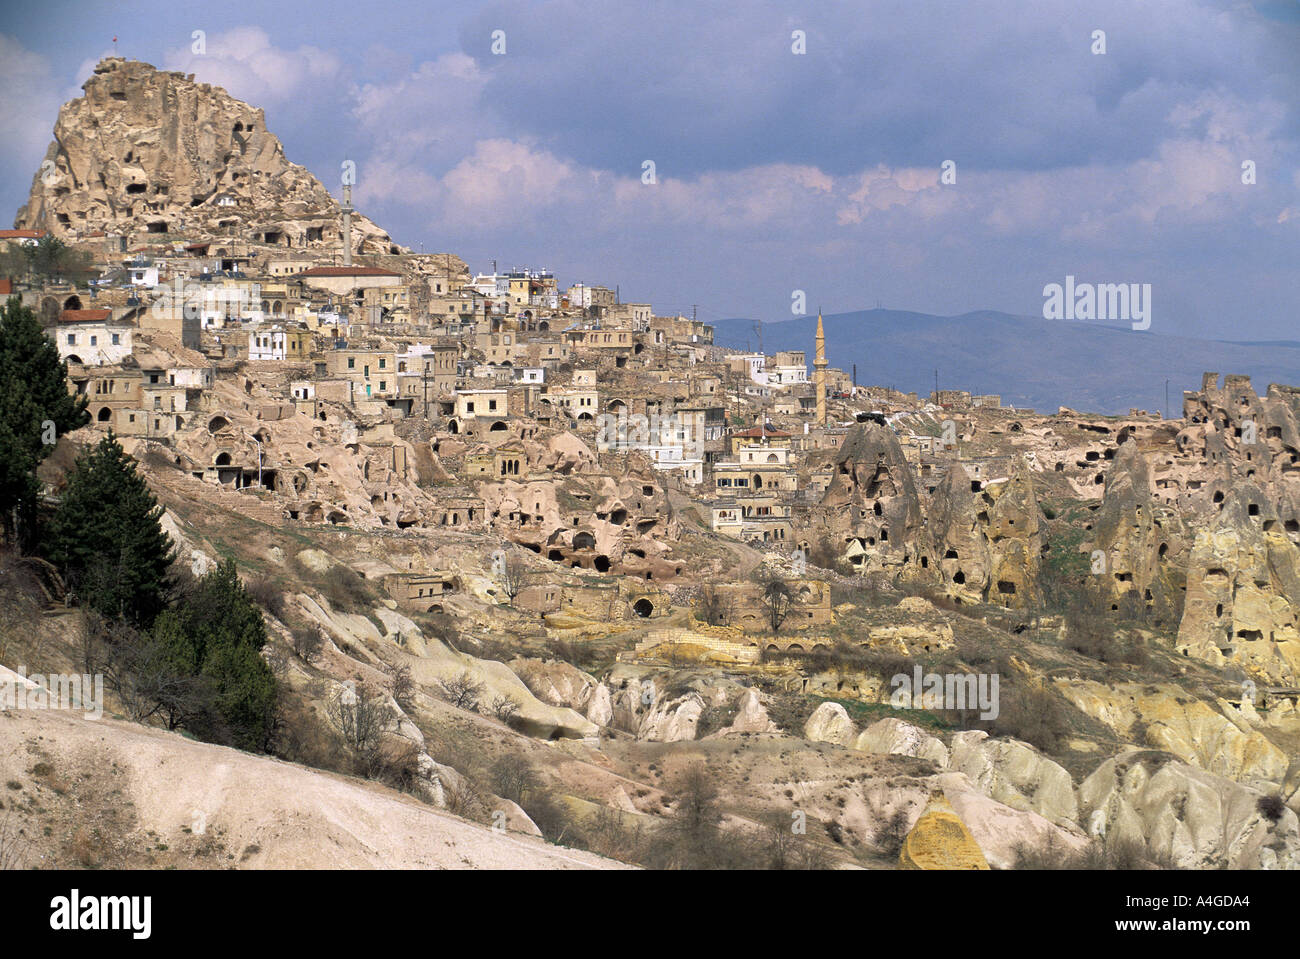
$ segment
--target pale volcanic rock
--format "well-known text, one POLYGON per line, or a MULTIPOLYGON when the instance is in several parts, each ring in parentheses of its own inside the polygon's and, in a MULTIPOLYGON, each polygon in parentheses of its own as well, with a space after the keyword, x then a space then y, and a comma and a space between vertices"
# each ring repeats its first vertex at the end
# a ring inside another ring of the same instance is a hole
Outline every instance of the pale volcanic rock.
POLYGON ((1266 793, 1182 763, 1134 750, 1106 761, 1079 786, 1080 816, 1090 834, 1110 844, 1131 842, 1153 855, 1170 858, 1178 868, 1300 868, 1300 821, 1293 810, 1285 808, 1275 824, 1259 813, 1258 802, 1266 793))
POLYGON ((863 572, 891 568, 897 571, 925 549, 914 544, 919 540, 923 543, 925 522, 912 471, 892 429, 873 422, 854 426, 835 458, 832 479, 814 513, 814 521, 820 524, 837 547, 847 544, 846 558, 863 572))
POLYGON ((1160 622, 1170 621, 1186 582, 1185 568, 1190 544, 1186 528, 1177 510, 1160 502, 1152 494, 1150 464, 1134 440, 1119 444, 1106 477, 1102 504, 1094 514, 1090 539, 1083 545, 1084 552, 1100 551, 1105 564, 1095 572, 1104 594, 1116 604, 1129 603, 1130 612, 1145 608, 1160 622))
MULTIPOLYGON (((281 142, 267 129, 264 112, 228 95, 222 88, 195 82, 193 75, 158 70, 146 63, 114 57, 103 59, 83 87, 84 95, 62 105, 45 159, 53 164, 53 177, 36 173, 27 204, 17 212, 16 228, 43 229, 72 241, 92 231, 228 237, 231 224, 241 224, 246 231, 277 234, 289 247, 339 249, 342 226, 341 207, 326 187, 304 167, 287 161, 281 142)), ((402 253, 386 233, 360 214, 352 214, 353 248, 358 253, 402 253)))
MULTIPOLYGON (((202 813, 211 836, 231 851, 230 869, 513 869, 624 868, 620 864, 577 850, 566 849, 517 832, 498 832, 379 785, 191 739, 181 734, 106 717, 96 721, 67 710, 14 710, 0 726, 0 756, 27 759, 27 744, 40 740, 43 755, 58 769, 101 769, 113 794, 106 814, 129 807, 131 817, 106 816, 106 843, 155 844, 164 864, 193 868, 195 859, 180 852, 194 838, 189 825, 202 813)), ((28 862, 59 855, 62 840, 44 836, 35 829, 28 862)))
POLYGON ((857 732, 855 727, 842 704, 828 701, 820 704, 813 712, 805 723, 803 731, 804 738, 813 741, 829 742, 847 746, 851 745, 857 732))
MULTIPOLYGON (((497 696, 509 697, 518 704, 518 721, 522 728, 541 737, 561 736, 580 739, 594 738, 599 731, 596 725, 572 709, 550 705, 537 699, 523 682, 504 663, 479 659, 453 650, 442 642, 425 637, 411 620, 400 617, 400 621, 410 624, 403 633, 406 643, 389 654, 392 661, 410 667, 412 679, 418 685, 436 693, 442 681, 450 681, 465 673, 484 686, 479 709, 486 709, 497 696)), ((308 596, 299 597, 305 611, 320 623, 330 640, 345 642, 374 665, 379 660, 367 649, 385 638, 365 616, 330 611, 308 596)), ((377 609, 375 615, 388 615, 391 611, 377 609)), ((386 636, 395 641, 397 633, 386 636)))
POLYGON ((671 700, 665 697, 659 700, 649 710, 639 725, 636 736, 639 740, 665 743, 694 740, 700 718, 705 707, 702 697, 697 693, 691 693, 671 700))
POLYGON ((725 735, 741 733, 761 733, 778 731, 777 725, 770 718, 757 690, 747 689, 740 695, 737 705, 737 713, 730 725, 712 735, 725 735))
POLYGON ((1037 582, 1042 546, 1035 489, 1031 470, 1022 462, 1016 462, 1008 478, 978 484, 981 489, 973 490, 971 478, 961 464, 953 463, 930 505, 929 530, 934 537, 934 551, 945 590, 967 603, 990 602, 1017 608, 1033 603, 1038 591, 1037 582))
POLYGON ((919 727, 893 717, 886 717, 871 725, 859 735, 854 743, 854 748, 863 751, 888 755, 903 755, 929 760, 941 769, 949 765, 949 751, 940 740, 923 732, 919 727))
POLYGON ((1300 548, 1287 536, 1275 510, 1262 490, 1248 482, 1232 489, 1215 520, 1196 532, 1188 567, 1186 604, 1178 638, 1178 650, 1218 665, 1233 664, 1280 686, 1300 683, 1300 598, 1300 548))
POLYGON ((639 676, 635 670, 615 669, 610 676, 610 683, 618 687, 612 692, 611 727, 634 735, 639 741, 672 742, 695 739, 699 720, 706 706, 704 699, 699 692, 692 691, 679 696, 670 697, 664 684, 649 676, 639 676))
POLYGON ((611 695, 609 689, 602 684, 598 684, 593 691, 586 708, 586 717, 592 722, 599 726, 604 727, 611 725, 613 718, 613 707, 611 695))
POLYGON ((510 667, 539 699, 552 705, 581 710, 585 708, 599 683, 595 678, 564 661, 518 658, 509 663, 510 667))
POLYGON ((1022 850, 1033 850, 1063 854, 1083 852, 1089 840, 1075 823, 1062 820, 1052 821, 1035 811, 1013 807, 990 797, 976 786, 963 773, 949 772, 935 777, 956 814, 965 825, 992 868, 1007 869, 1016 867, 1022 850))
POLYGON ((1144 727, 1143 744, 1171 752, 1186 762, 1228 779, 1240 781, 1261 780, 1281 783, 1289 764, 1286 754, 1242 719, 1238 722, 1214 710, 1204 702, 1192 699, 1179 687, 1126 684, 1110 687, 1091 681, 1059 681, 1056 688, 1077 708, 1109 726, 1121 736, 1131 737, 1144 727))
POLYGON ((1065 769, 1026 743, 1011 739, 990 739, 984 731, 972 730, 953 734, 948 768, 952 771, 964 773, 979 790, 997 801, 1014 808, 1032 811, 1053 822, 1077 821, 1078 809, 1072 778, 1065 769))

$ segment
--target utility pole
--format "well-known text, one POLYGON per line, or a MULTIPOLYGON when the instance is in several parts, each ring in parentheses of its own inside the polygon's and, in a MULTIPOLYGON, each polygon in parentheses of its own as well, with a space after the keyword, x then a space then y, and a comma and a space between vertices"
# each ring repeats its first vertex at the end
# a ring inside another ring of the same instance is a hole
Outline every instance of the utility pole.
POLYGON ((1165 379, 1165 410, 1164 415, 1160 418, 1165 420, 1170 419, 1169 412, 1169 381, 1165 379))
POLYGON ((939 404, 939 373, 938 369, 934 369, 935 385, 935 403, 939 404))

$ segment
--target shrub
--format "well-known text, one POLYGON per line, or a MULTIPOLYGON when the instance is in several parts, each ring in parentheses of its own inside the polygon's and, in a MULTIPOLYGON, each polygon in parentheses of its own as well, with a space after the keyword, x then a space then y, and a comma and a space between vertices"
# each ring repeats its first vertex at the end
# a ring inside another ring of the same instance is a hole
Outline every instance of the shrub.
POLYGON ((353 612, 368 606, 370 601, 370 594, 363 578, 353 570, 345 566, 335 564, 323 576, 323 591, 331 606, 336 609, 349 612, 353 612))
POLYGON ((1285 803, 1279 794, 1267 794, 1260 797, 1257 803, 1257 808, 1260 814, 1270 821, 1276 823, 1281 819, 1286 809, 1285 803))
POLYGON ((499 796, 521 805, 526 795, 540 786, 540 781, 536 770, 526 758, 518 754, 510 753, 496 759, 488 771, 492 790, 499 796))
POLYGON ((499 695, 493 698, 490 709, 493 716, 508 725, 512 725, 519 713, 520 705, 515 699, 507 695, 499 695))
POLYGON ((570 827, 568 814, 564 806, 552 792, 540 787, 534 787, 526 793, 520 805, 549 842, 558 843, 562 841, 570 827))
POLYGON ((472 674, 468 670, 464 670, 459 674, 451 679, 439 681, 439 685, 447 702, 459 709, 470 710, 475 710, 486 687, 483 683, 474 679, 472 674))
POLYGON ((341 738, 352 759, 354 772, 371 778, 382 769, 381 750, 384 735, 394 724, 394 713, 385 701, 365 686, 358 686, 354 690, 346 687, 329 700, 326 708, 328 716, 341 738))
POLYGON ((991 721, 991 734, 995 736, 1009 736, 1029 743, 1045 753, 1055 753, 1068 731, 1063 699, 1055 691, 1040 686, 1026 687, 1005 683, 1000 690, 1000 705, 998 717, 991 721))
POLYGON ((252 578, 245 585, 245 590, 250 600, 261 607, 277 619, 282 619, 285 606, 285 593, 270 577, 264 575, 252 578))
POLYGON ((324 636, 319 627, 313 625, 296 628, 292 631, 292 643, 294 651, 305 664, 312 665, 319 656, 324 643, 324 636))

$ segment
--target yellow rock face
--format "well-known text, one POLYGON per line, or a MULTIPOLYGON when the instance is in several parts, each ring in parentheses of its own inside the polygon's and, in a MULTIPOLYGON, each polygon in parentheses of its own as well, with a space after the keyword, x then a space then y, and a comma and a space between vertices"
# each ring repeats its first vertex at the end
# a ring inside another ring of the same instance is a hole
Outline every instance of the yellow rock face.
POLYGON ((905 839, 899 858, 899 867, 905 869, 940 870, 990 870, 989 865, 983 853, 965 825, 957 815, 949 802, 941 796, 934 796, 905 839))

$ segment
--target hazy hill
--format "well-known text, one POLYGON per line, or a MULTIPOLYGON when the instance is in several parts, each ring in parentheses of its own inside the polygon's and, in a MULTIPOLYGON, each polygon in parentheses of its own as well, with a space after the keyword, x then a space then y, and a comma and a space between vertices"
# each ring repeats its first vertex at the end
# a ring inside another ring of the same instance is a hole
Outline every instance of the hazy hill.
MULTIPOLYGON (((1300 342, 1234 343, 1133 331, 1129 328, 1070 321, 1051 321, 984 310, 952 317, 877 309, 824 316, 829 364, 850 372, 856 363, 858 384, 888 386, 927 395, 934 387, 937 368, 940 388, 1002 394, 1004 403, 1050 412, 1060 406, 1105 413, 1125 413, 1131 406, 1154 411, 1164 406, 1166 378, 1173 413, 1181 411, 1181 390, 1199 389, 1203 371, 1249 374, 1261 394, 1270 382, 1300 384, 1300 342)), ((763 347, 768 354, 780 349, 805 349, 810 366, 814 355, 815 316, 763 324, 763 347)), ((758 348, 752 319, 730 319, 715 323, 715 342, 725 346, 758 348)))

